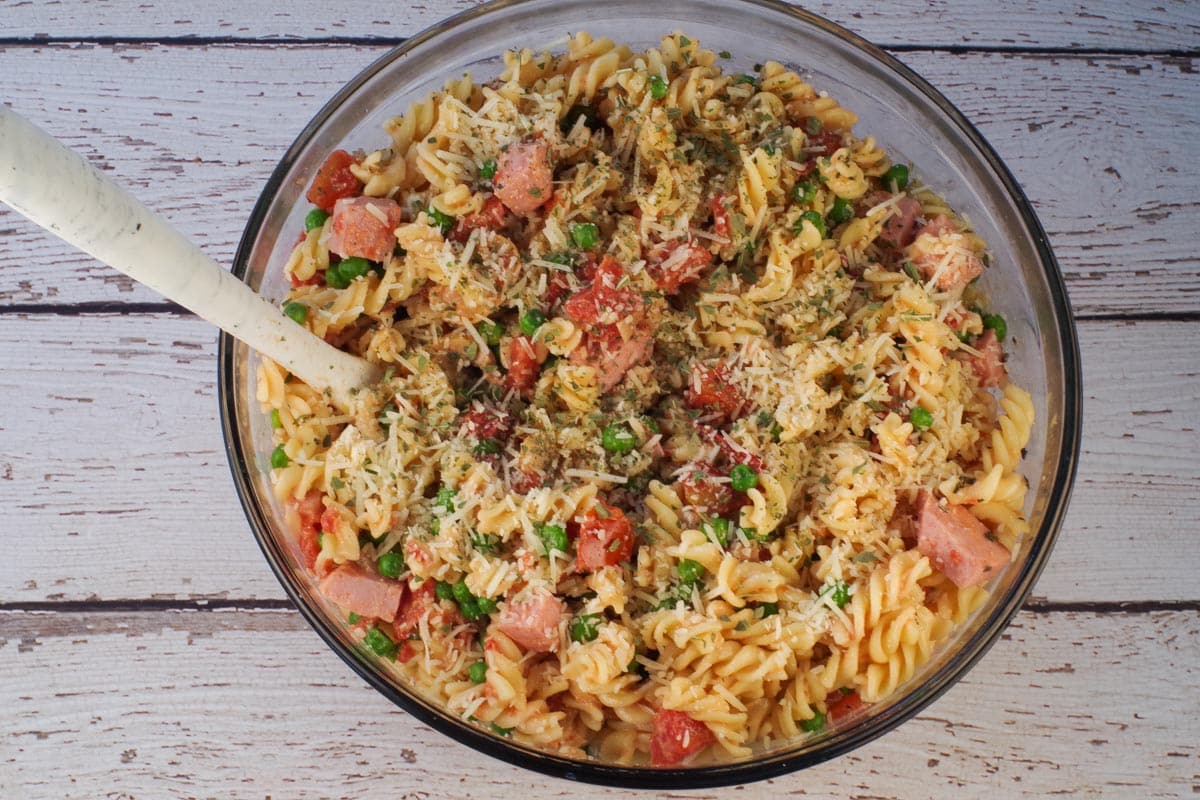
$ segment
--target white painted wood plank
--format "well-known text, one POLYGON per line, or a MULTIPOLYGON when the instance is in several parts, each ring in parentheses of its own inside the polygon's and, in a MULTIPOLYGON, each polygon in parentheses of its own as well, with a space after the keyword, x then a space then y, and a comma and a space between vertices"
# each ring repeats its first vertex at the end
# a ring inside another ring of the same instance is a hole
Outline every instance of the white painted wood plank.
MULTIPOLYGON (((1194 249, 1200 170, 1193 155, 1192 133, 1200 127, 1200 89, 1191 60, 1144 56, 1082 57, 906 53, 903 58, 959 104, 1010 165, 1037 208, 1063 266, 1077 313, 1091 314, 1200 311, 1200 259, 1194 249)), ((17 109, 113 171, 148 205, 168 215, 218 260, 228 262, 249 212, 276 160, 310 116, 341 84, 378 55, 381 47, 312 45, 163 47, 151 45, 89 46, 0 48, 0 93, 17 109)), ((128 279, 65 248, 6 209, 0 211, 0 304, 152 301, 158 298, 128 279)))
MULTIPOLYGON (((192 317, 0 315, 0 394, 7 402, 0 424, 0 499, 8 557, 0 560, 0 602, 103 599, 283 598, 253 540, 234 493, 222 447, 215 393, 215 331, 192 317)), ((1197 332, 1197 324, 1091 322, 1081 325, 1085 380, 1085 446, 1074 499, 1051 564, 1034 591, 1037 598, 1058 602, 1200 600, 1200 553, 1191 540, 1200 526, 1200 459, 1200 383, 1194 351, 1181 345, 1197 332)))
MULTIPOLYGON (((395 709, 351 673, 292 612, 190 612, 142 614, 0 614, 0 702, 6 710, 0 748, 0 786, 15 796, 58 798, 127 797, 317 798, 391 796, 409 798, 520 797, 532 800, 629 797, 628 793, 542 777, 472 752, 395 709)), ((847 756, 796 774, 735 789, 688 792, 692 798, 859 797, 1180 797, 1194 789, 1200 730, 1200 612, 1147 614, 1023 613, 967 678, 911 722, 847 756)))
MULTIPOLYGON (((1000 0, 996 2, 927 3, 922 0, 902 0, 886 3, 848 2, 818 0, 794 4, 826 17, 879 44, 919 46, 1070 47, 1143 50, 1194 49, 1200 32, 1200 16, 1195 5, 1179 0, 1140 5, 1108 0, 1066 4, 1049 0, 1000 0)), ((310 0, 280 4, 262 0, 251 2, 220 0, 205 3, 202 10, 182 0, 148 3, 143 0, 118 0, 97 4, 71 2, 37 3, 0 2, 6 17, 5 36, 73 38, 116 37, 163 38, 198 37, 294 39, 319 38, 404 38, 455 13, 479 5, 479 0, 447 0, 437 3, 408 3, 399 14, 384 7, 341 6, 310 0)))

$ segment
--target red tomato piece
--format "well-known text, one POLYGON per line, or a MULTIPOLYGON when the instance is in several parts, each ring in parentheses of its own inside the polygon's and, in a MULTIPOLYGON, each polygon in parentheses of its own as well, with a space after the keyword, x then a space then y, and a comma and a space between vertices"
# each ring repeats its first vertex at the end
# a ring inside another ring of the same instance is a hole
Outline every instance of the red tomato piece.
POLYGON ((697 463, 679 482, 679 488, 684 502, 711 515, 723 515, 731 513, 740 506, 740 495, 733 490, 730 482, 716 480, 719 476, 709 465, 697 463))
POLYGON ((506 440, 512 432, 514 424, 513 418, 507 411, 477 402, 462 416, 462 427, 467 434, 476 439, 492 439, 500 441, 506 440))
POLYGON ((330 154, 315 176, 306 196, 309 202, 327 212, 332 212, 335 202, 340 199, 356 197, 361 193, 362 185, 348 168, 355 163, 353 156, 345 150, 337 150, 330 154))
POLYGON ((728 368, 722 364, 712 368, 704 368, 698 365, 693 365, 691 378, 685 391, 685 401, 689 407, 716 414, 728 421, 738 417, 746 404, 746 398, 739 388, 730 382, 728 368))
POLYGON ((733 198, 732 194, 723 193, 714 196, 710 202, 713 218, 713 234, 728 239, 731 232, 730 213, 727 203, 733 198))
POLYGON ((828 719, 831 723, 848 718, 865 705, 856 691, 843 694, 839 691, 835 699, 831 701, 827 698, 826 705, 826 711, 828 719))
POLYGON ((417 628, 422 617, 429 612, 436 601, 435 594, 435 580, 425 579, 416 590, 408 588, 393 624, 393 630, 396 641, 405 642, 417 628))
POLYGON ((572 295, 563 305, 564 313, 574 321, 587 325, 596 323, 613 324, 641 310, 643 303, 641 296, 634 289, 621 286, 621 281, 625 276, 624 270, 614 258, 606 255, 596 268, 590 285, 572 295))
POLYGON ((525 336, 519 336, 510 341, 507 348, 508 371, 505 376, 504 383, 505 390, 515 391, 523 395, 527 394, 533 387, 539 375, 541 362, 538 357, 537 351, 533 344, 532 340, 525 336))
POLYGON ((316 559, 320 549, 317 539, 320 532, 320 520, 324 512, 323 493, 317 490, 312 490, 300 501, 288 501, 296 510, 299 517, 300 526, 299 535, 299 543, 305 566, 310 570, 314 568, 316 559))
POLYGON ((450 239, 461 243, 466 242, 473 229, 499 230, 504 227, 509 217, 509 212, 500 199, 494 195, 490 195, 484 203, 483 207, 480 211, 458 219, 450 234, 450 239))
POLYGON ((597 501, 596 505, 588 511, 583 521, 578 524, 577 547, 577 569, 582 572, 596 571, 605 566, 615 565, 629 560, 633 552, 635 539, 633 526, 621 510, 602 501, 597 501))
POLYGON ((650 264, 647 268, 661 290, 667 294, 673 294, 683 285, 698 278, 713 262, 713 257, 707 248, 691 239, 674 247, 657 263, 650 264))
POLYGON ((678 764, 685 758, 709 746, 716 739, 706 725, 679 711, 663 709, 656 712, 652 721, 652 732, 649 745, 652 766, 665 767, 678 764))

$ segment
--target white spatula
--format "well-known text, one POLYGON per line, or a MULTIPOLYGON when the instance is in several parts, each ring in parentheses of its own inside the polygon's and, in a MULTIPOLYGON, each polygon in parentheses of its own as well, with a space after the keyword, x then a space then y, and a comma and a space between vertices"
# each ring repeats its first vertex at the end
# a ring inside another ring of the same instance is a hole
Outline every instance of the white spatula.
POLYGON ((55 235, 181 305, 270 358, 315 388, 329 391, 334 402, 345 408, 356 391, 379 381, 381 373, 374 365, 337 349, 309 332, 230 274, 183 235, 78 155, 19 115, 0 104, 0 200, 55 235))

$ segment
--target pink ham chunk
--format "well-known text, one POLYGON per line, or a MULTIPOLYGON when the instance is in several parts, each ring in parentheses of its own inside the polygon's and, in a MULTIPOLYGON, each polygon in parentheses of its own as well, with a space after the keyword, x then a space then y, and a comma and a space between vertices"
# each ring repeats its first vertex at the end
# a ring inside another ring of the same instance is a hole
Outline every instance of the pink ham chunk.
POLYGON ((973 343, 973 347, 979 351, 979 355, 967 355, 965 361, 978 378, 982 387, 987 388, 994 388, 1003 385, 1007 380, 1007 375, 1003 360, 1003 351, 994 330, 989 329, 973 343))
POLYGON ((517 214, 527 215, 538 209, 551 198, 553 191, 553 171, 549 156, 549 145, 543 140, 537 139, 518 142, 511 145, 499 156, 493 182, 495 194, 508 209, 517 214))
POLYGON ((917 236, 908 247, 905 254, 925 279, 930 279, 937 275, 937 286, 945 292, 963 287, 983 272, 984 264, 970 247, 967 239, 953 221, 944 216, 939 216, 922 227, 917 236))
POLYGON ((394 621, 406 590, 404 584, 370 573, 353 563, 345 563, 321 580, 319 589, 329 599, 349 612, 356 613, 365 618, 376 618, 389 623, 394 621))
POLYGON ((391 255, 396 245, 395 230, 402 220, 402 209, 395 201, 387 198, 358 197, 351 199, 341 199, 336 202, 330 221, 329 250, 344 258, 359 257, 382 263, 391 255))
POLYGON ((559 628, 563 617, 564 609, 562 601, 547 591, 539 591, 520 601, 507 603, 500 612, 496 627, 527 651, 542 653, 556 651, 559 644, 559 628))
POLYGON ((1009 562, 1010 554, 1004 546, 990 538, 988 528, 970 513, 965 506, 949 505, 944 511, 929 491, 922 490, 917 499, 917 547, 922 554, 928 557, 934 566, 960 588, 975 586, 988 580, 1001 568, 1009 562))
MULTIPOLYGON (((884 223, 878 239, 882 244, 895 248, 903 248, 911 244, 915 236, 916 222, 922 211, 920 203, 912 198, 904 197, 895 202, 889 217, 884 223)), ((885 194, 874 198, 873 206, 888 199, 885 194)))

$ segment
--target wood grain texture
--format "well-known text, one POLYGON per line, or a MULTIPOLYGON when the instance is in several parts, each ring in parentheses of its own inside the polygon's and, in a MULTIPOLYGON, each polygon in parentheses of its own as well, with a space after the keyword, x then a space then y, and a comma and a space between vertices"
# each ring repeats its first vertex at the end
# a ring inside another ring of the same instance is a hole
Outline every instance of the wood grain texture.
MULTIPOLYGON (((130 614, 0 614, 0 701, 7 713, 0 739, 0 789, 24 788, 23 797, 70 798, 121 797, 311 798, 384 796, 410 798, 515 797, 544 799, 627 797, 631 794, 543 778, 468 750, 391 706, 342 664, 293 611, 130 614)), ((852 797, 856 798, 979 797, 1180 797, 1193 791, 1200 740, 1200 611, 1145 614, 1022 613, 986 657, 961 682, 911 722, 849 755, 797 774, 733 789, 687 792, 690 798, 852 797)))
MULTIPOLYGON (((0 394, 9 400, 0 427, 0 506, 7 510, 4 529, 19 532, 8 543, 10 557, 0 562, 0 600, 11 603, 63 600, 188 599, 276 599, 284 597, 255 545, 236 498, 223 452, 216 399, 215 331, 193 317, 0 315, 0 394)), ((1184 341, 1196 327, 1182 323, 1124 323, 1103 321, 1080 325, 1085 375, 1095 378, 1085 393, 1085 448, 1073 501, 1053 559, 1034 592, 1039 599, 1055 602, 1200 600, 1200 550, 1182 545, 1184 532, 1200 529, 1200 461, 1200 375, 1193 351, 1163 344, 1184 341)))
MULTIPOLYGON (((1086 56, 913 53, 901 57, 959 105, 1005 159, 1036 207, 1064 269, 1075 310, 1084 315, 1160 313, 1189 314, 1200 311, 1200 260, 1193 244, 1200 205, 1194 187, 1200 183, 1200 169, 1190 153, 1194 131, 1200 128, 1200 88, 1194 59, 1160 56, 1086 56)), ((218 261, 228 264, 248 214, 277 159, 312 113, 350 77, 381 53, 382 46, 316 45, 168 47, 141 45, 0 47, 0 97, 120 178, 144 202, 169 217, 218 261)), ((157 301, 157 296, 115 272, 69 250, 8 210, 0 210, 0 305, 157 301)))
MULTIPOLYGON (((1004 0, 984 4, 906 0, 875 4, 822 0, 794 4, 822 15, 881 45, 1133 49, 1147 52, 1174 49, 1195 49, 1200 32, 1200 16, 1195 5, 1181 0, 1138 5, 1111 0, 1067 4, 1050 0, 1004 0)), ((148 5, 140 0, 120 0, 95 5, 83 16, 69 3, 8 2, 0 3, 6 17, 5 38, 47 37, 91 39, 99 37, 174 39, 187 37, 292 40, 319 38, 392 39, 409 36, 451 15, 481 4, 478 0, 447 0, 437 3, 409 3, 400 13, 383 6, 373 8, 341 7, 311 0, 281 4, 227 0, 204 3, 202 14, 194 4, 177 0, 148 5)))

